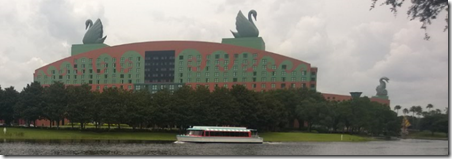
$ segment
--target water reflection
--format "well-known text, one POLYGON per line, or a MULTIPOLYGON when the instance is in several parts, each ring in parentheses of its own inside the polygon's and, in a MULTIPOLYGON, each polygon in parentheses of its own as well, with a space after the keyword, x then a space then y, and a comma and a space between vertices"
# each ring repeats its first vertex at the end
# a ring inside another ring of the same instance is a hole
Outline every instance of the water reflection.
POLYGON ((354 142, 287 142, 256 144, 199 144, 187 143, 177 144, 173 142, 161 141, 142 141, 100 140, 7 140, 0 144, 0 154, 3 155, 449 155, 448 140, 408 140, 390 141, 354 142))

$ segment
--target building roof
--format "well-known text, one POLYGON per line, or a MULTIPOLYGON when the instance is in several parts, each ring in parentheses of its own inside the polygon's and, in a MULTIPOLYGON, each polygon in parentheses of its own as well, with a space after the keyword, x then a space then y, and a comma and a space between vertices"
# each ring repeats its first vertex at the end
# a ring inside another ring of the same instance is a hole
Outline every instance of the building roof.
POLYGON ((254 131, 254 129, 248 129, 245 127, 226 127, 210 126, 194 126, 191 128, 186 129, 189 130, 197 130, 214 131, 224 131, 241 132, 245 132, 254 131))

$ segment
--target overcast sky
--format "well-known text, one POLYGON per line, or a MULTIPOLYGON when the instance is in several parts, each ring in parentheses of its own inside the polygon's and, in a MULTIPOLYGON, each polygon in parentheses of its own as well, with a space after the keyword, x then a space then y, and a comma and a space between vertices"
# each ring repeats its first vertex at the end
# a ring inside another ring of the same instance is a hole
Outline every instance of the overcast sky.
POLYGON ((220 42, 222 38, 232 38, 231 30, 235 30, 235 18, 239 10, 245 13, 254 8, 258 14, 256 24, 265 43, 268 51, 285 55, 307 62, 318 68, 318 92, 349 95, 350 91, 362 91, 364 96, 372 96, 376 94, 375 88, 379 85, 379 77, 387 76, 390 80, 387 87, 392 106, 400 105, 404 108, 420 105, 424 108, 429 103, 442 110, 447 107, 448 97, 448 39, 447 32, 443 32, 445 12, 427 29, 432 38, 428 41, 423 40, 425 31, 420 29, 421 23, 417 21, 410 21, 406 14, 410 0, 406 3, 396 17, 391 13, 388 6, 378 6, 370 12, 371 0, 189 0, 167 0, 163 1, 151 0, 100 0, 96 1, 26 0, 20 1, 0 0, 0 84, 2 88, 13 86, 19 91, 33 80, 32 75, 35 69, 70 55, 71 44, 80 44, 85 32, 85 20, 100 18, 104 25, 104 35, 108 36, 105 43, 111 46, 135 42, 169 40, 184 40, 220 42))

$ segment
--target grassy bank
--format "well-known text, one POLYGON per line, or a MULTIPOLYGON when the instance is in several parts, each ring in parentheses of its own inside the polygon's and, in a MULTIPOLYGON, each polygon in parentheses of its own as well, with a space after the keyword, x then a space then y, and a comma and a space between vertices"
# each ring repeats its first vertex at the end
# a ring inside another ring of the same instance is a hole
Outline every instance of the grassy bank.
POLYGON ((353 135, 343 134, 342 140, 341 139, 341 134, 330 134, 312 133, 290 132, 269 132, 267 133, 260 133, 259 136, 263 137, 264 141, 273 142, 301 142, 305 141, 318 142, 337 142, 341 141, 347 142, 364 141, 372 141, 373 139, 353 135))
POLYGON ((424 131, 420 132, 410 132, 406 138, 417 139, 433 139, 446 140, 448 139, 448 135, 445 133, 436 132, 432 135, 430 131, 424 131))
MULTIPOLYGON (((153 141, 151 140, 160 141, 176 141, 176 133, 154 132, 95 132, 72 130, 63 130, 31 128, 7 128, 7 134, 0 133, 0 139, 29 139, 56 140, 60 139, 65 140, 75 139, 77 140, 81 139, 86 140, 144 140, 153 141)), ((305 141, 322 142, 326 142, 341 141, 341 134, 328 134, 312 133, 290 132, 286 133, 274 132, 268 132, 266 133, 260 133, 259 135, 264 138, 264 141, 269 142, 301 142, 305 141)), ((373 139, 357 136, 343 134, 343 141, 347 142, 356 141, 369 141, 373 139)))
POLYGON ((59 130, 49 129, 17 128, 7 128, 7 132, 5 135, 2 131, 0 134, 0 139, 48 139, 74 139, 97 140, 145 140, 168 141, 176 141, 176 133, 169 133, 147 132, 93 132, 73 130, 59 130))

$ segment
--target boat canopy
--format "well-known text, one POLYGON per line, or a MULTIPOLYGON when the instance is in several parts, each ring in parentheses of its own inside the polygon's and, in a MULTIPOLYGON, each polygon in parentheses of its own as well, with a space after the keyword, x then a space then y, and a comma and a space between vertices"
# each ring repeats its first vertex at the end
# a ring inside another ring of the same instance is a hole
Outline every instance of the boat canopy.
POLYGON ((253 129, 248 129, 245 127, 225 127, 209 126, 193 126, 192 128, 188 128, 187 130, 194 131, 198 130, 199 131, 219 131, 228 132, 226 131, 235 132, 245 132, 256 131, 253 129))

